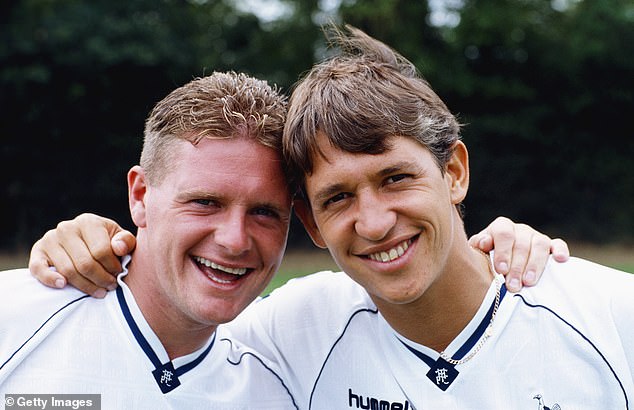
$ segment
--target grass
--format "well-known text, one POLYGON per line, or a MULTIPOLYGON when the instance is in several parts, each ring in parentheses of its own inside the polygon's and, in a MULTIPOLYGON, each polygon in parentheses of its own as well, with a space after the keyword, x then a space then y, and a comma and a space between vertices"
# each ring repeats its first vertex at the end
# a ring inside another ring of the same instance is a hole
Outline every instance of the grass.
POLYGON ((339 270, 327 251, 317 249, 313 251, 291 251, 287 252, 281 265, 277 273, 269 285, 262 294, 267 294, 274 289, 282 285, 292 278, 303 276, 323 270, 339 270))
MULTIPOLYGON (((328 253, 325 251, 315 250, 317 251, 292 251, 288 252, 277 274, 264 292, 266 294, 285 283, 290 279, 322 270, 338 270, 336 265, 328 253)), ((569 245, 571 253, 574 256, 586 259, 630 273, 634 273, 634 246, 618 245, 601 246, 589 244, 574 243, 569 245)))
POLYGON ((612 245, 600 246, 588 244, 570 244, 571 255, 586 259, 627 272, 634 273, 634 246, 630 245, 612 245))
POLYGON ((6 252, 0 252, 0 270, 5 270, 26 267, 28 262, 28 251, 22 251, 20 252, 12 252, 14 253, 6 252))
MULTIPOLYGON (((289 251, 286 256, 277 274, 264 292, 266 294, 285 283, 292 278, 302 276, 322 270, 339 270, 326 251, 320 250, 313 251, 289 251)), ((574 243, 569 245, 573 255, 634 274, 634 247, 625 245, 618 245, 600 246, 588 244, 580 244, 574 243)), ((15 253, 0 253, 0 270, 12 269, 26 266, 28 261, 28 252, 17 252, 15 253)))

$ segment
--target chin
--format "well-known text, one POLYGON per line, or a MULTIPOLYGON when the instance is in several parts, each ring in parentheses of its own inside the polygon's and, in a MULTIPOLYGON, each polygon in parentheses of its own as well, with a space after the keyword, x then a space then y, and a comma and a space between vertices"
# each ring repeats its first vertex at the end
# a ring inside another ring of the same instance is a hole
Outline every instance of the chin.
POLYGON ((401 291, 397 291, 386 293, 384 293, 382 299, 388 303, 396 305, 405 305, 414 302, 418 300, 423 296, 423 292, 413 292, 411 287, 401 291))
POLYGON ((200 318, 202 323, 209 325, 215 325, 224 324, 229 322, 235 319, 240 313, 243 309, 238 308, 233 306, 229 307, 225 306, 220 307, 217 305, 208 305, 203 307, 199 307, 198 314, 200 318))

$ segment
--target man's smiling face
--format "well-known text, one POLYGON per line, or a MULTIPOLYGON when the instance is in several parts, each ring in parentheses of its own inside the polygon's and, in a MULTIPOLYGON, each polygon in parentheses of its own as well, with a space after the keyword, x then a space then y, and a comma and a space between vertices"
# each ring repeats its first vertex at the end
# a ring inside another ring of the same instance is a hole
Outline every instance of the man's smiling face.
POLYGON ((464 197, 466 190, 454 185, 453 160, 448 163, 447 170, 443 173, 433 155, 423 145, 411 138, 397 136, 389 138, 389 149, 380 154, 349 153, 333 147, 324 135, 318 135, 318 152, 314 157, 314 171, 306 177, 305 186, 312 213, 305 211, 302 218, 316 243, 328 247, 334 259, 343 270, 368 291, 377 305, 401 305, 417 301, 438 278, 447 262, 458 216, 455 207, 464 197))
POLYGON ((164 179, 152 186, 148 186, 138 207, 132 207, 133 219, 145 233, 150 253, 156 258, 151 263, 156 283, 146 285, 153 287, 159 299, 155 302, 163 309, 168 307, 184 320, 203 325, 215 325, 232 320, 263 291, 278 268, 286 245, 291 207, 289 192, 278 155, 275 151, 247 138, 203 139, 195 146, 184 140, 176 142, 173 162, 164 179))

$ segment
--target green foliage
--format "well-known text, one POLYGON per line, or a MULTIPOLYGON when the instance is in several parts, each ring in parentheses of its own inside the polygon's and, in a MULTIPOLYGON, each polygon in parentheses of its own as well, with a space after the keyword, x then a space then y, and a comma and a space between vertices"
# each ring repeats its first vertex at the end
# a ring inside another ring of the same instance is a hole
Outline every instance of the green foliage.
MULTIPOLYGON (((125 1, 23 0, 6 6, 6 23, 0 27, 0 104, 3 118, 0 122, 0 134, 5 142, 0 152, 0 209, 4 231, 15 233, 4 238, 0 246, 26 246, 58 220, 90 209, 127 222, 125 171, 138 160, 145 117, 153 105, 175 87, 193 78, 215 70, 246 71, 265 78, 271 77, 291 83, 296 74, 280 75, 279 65, 268 64, 270 56, 263 54, 262 44, 273 50, 279 42, 274 34, 262 30, 259 20, 254 15, 237 11, 232 4, 220 1, 138 0, 125 1)), ((291 52, 284 60, 290 66, 298 67, 291 52)))
MULTIPOLYGON (((436 27, 429 24, 431 9, 426 1, 385 0, 343 1, 331 18, 355 25, 396 48, 414 62, 464 124, 464 138, 471 151, 472 187, 466 207, 469 231, 483 226, 496 215, 505 214, 556 235, 587 240, 634 240, 634 215, 631 204, 634 199, 634 127, 630 118, 634 109, 634 9, 631 0, 463 0, 457 27, 436 27)), ((125 171, 138 160, 144 118, 153 105, 169 91, 193 78, 215 70, 245 71, 273 82, 289 92, 294 81, 325 53, 320 24, 329 21, 318 0, 281 0, 290 11, 279 19, 265 23, 249 12, 240 11, 231 0, 92 0, 13 0, 0 3, 0 133, 4 142, 0 149, 0 225, 9 233, 0 242, 0 247, 25 247, 56 222, 88 210, 129 222, 126 204, 125 171)), ((297 224, 291 243, 306 243, 297 224)))
POLYGON ((634 128, 628 118, 634 107, 633 83, 634 79, 634 19, 631 2, 611 0, 570 2, 571 7, 558 12, 546 1, 474 0, 466 3, 461 24, 456 28, 454 45, 456 57, 463 51, 465 58, 457 57, 462 87, 453 90, 453 107, 464 114, 469 125, 465 131, 465 138, 472 149, 474 182, 477 189, 471 191, 471 215, 477 220, 485 220, 500 213, 585 240, 632 238, 634 219, 629 205, 634 197, 634 177, 631 171, 634 128))

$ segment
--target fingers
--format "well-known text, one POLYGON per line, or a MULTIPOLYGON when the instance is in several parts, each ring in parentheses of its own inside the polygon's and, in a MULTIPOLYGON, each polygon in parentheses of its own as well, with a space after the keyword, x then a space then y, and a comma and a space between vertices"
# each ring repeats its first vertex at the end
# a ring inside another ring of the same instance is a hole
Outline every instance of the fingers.
POLYGON ((566 243, 560 239, 552 240, 547 236, 524 224, 515 224, 509 218, 499 217, 484 230, 470 239, 471 245, 485 252, 494 251, 494 262, 495 270, 506 276, 506 287, 513 292, 519 291, 522 287, 535 285, 539 280, 545 268, 552 250, 556 260, 565 262, 569 257, 569 251, 566 243))
POLYGON ((518 273, 518 277, 522 281, 518 282, 514 282, 515 286, 513 291, 519 291, 522 286, 532 286, 536 284, 544 271, 549 258, 550 252, 551 241, 549 237, 536 231, 527 225, 521 227, 524 231, 523 235, 518 234, 518 237, 522 236, 522 240, 528 240, 527 248, 513 251, 513 259, 512 264, 515 265, 515 258, 526 259, 518 261, 518 265, 516 269, 523 273, 518 273), (522 268, 522 263, 526 264, 522 268))
POLYGON ((493 238, 484 230, 479 233, 472 236, 469 240, 469 245, 473 248, 478 249, 488 254, 493 248, 493 238))
POLYGON ((531 238, 526 232, 526 226, 515 225, 510 227, 505 225, 498 231, 493 230, 492 234, 494 245, 494 265, 497 272, 505 275, 506 285, 510 291, 515 292, 521 289, 524 275, 531 247, 531 238))
POLYGON ((510 219, 503 217, 498 217, 485 229, 471 238, 469 242, 472 246, 485 252, 489 252, 495 249, 494 260, 494 266, 496 271, 507 276, 509 272, 510 263, 513 252, 513 247, 515 243, 515 225, 510 219))
POLYGON ((566 262, 570 257, 570 253, 569 248, 566 242, 559 238, 555 238, 557 239, 552 239, 551 244, 551 249, 550 249, 554 259, 558 262, 566 262))
POLYGON ((57 243, 50 245, 52 249, 62 248, 54 255, 48 251, 54 265, 59 273, 65 276, 68 282, 86 293, 93 294, 96 289, 92 292, 87 291, 87 288, 113 289, 116 285, 115 274, 121 271, 120 262, 110 249, 110 237, 108 232, 102 224, 97 225, 94 219, 84 214, 71 221, 66 221, 59 223, 55 231, 57 243))
POLYGON ((36 242, 32 248, 29 263, 29 268, 34 277, 44 284, 50 287, 61 288, 70 283, 80 290, 95 297, 101 298, 105 296, 107 290, 87 280, 77 273, 75 266, 63 247, 58 244, 57 233, 54 229, 45 234, 43 238, 36 242))
POLYGON ((114 221, 91 214, 83 214, 70 221, 65 221, 58 224, 57 228, 48 232, 33 246, 29 266, 34 276, 44 284, 55 287, 63 287, 66 282, 83 291, 96 297, 103 297, 108 289, 114 289, 117 285, 116 276, 122 269, 118 256, 129 253, 135 246, 134 236, 129 232, 125 231, 114 221), (111 237, 114 237, 115 252, 111 248, 111 237), (48 266, 54 266, 56 270, 51 270, 48 266))
POLYGON ((28 267, 33 276, 34 276, 42 283, 47 286, 54 288, 63 288, 66 284, 66 279, 60 274, 49 266, 49 261, 45 252, 41 248, 40 241, 35 243, 31 251, 28 267))
POLYGON ((550 238, 536 231, 527 225, 521 224, 514 224, 513 229, 514 233, 506 232, 503 234, 494 235, 495 249, 495 253, 494 257, 496 266, 499 272, 506 275, 506 284, 508 289, 512 292, 517 292, 524 286, 531 286, 537 283, 547 263, 550 252, 550 238), (502 245, 502 254, 498 256, 498 244, 502 245), (506 243, 500 244, 498 240, 502 240, 506 243), (507 266, 506 273, 503 269, 507 266), (514 237, 511 243, 511 237, 514 237))
POLYGON ((121 230, 112 237, 111 244, 112 251, 118 256, 123 256, 128 254, 132 252, 136 245, 136 239, 134 235, 130 232, 125 230, 121 230))
MULTIPOLYGON (((103 269, 113 275, 118 274, 121 270, 121 264, 118 256, 111 247, 111 238, 117 234, 121 235, 122 229, 117 223, 109 219, 92 214, 81 214, 72 221, 68 222, 63 222, 58 225, 58 229, 60 235, 68 244, 73 243, 77 245, 79 241, 83 241, 83 246, 76 246, 79 251, 87 250, 92 258, 92 260, 89 259, 87 254, 78 254, 78 257, 83 257, 87 259, 81 260, 72 259, 77 263, 82 264, 82 268, 88 271, 99 268, 93 265, 93 261, 99 262, 103 269)), ((119 246, 120 249, 125 251, 126 249, 119 246)), ((69 252, 72 257, 75 254, 69 252)), ((119 256, 127 254, 126 252, 119 256)))

